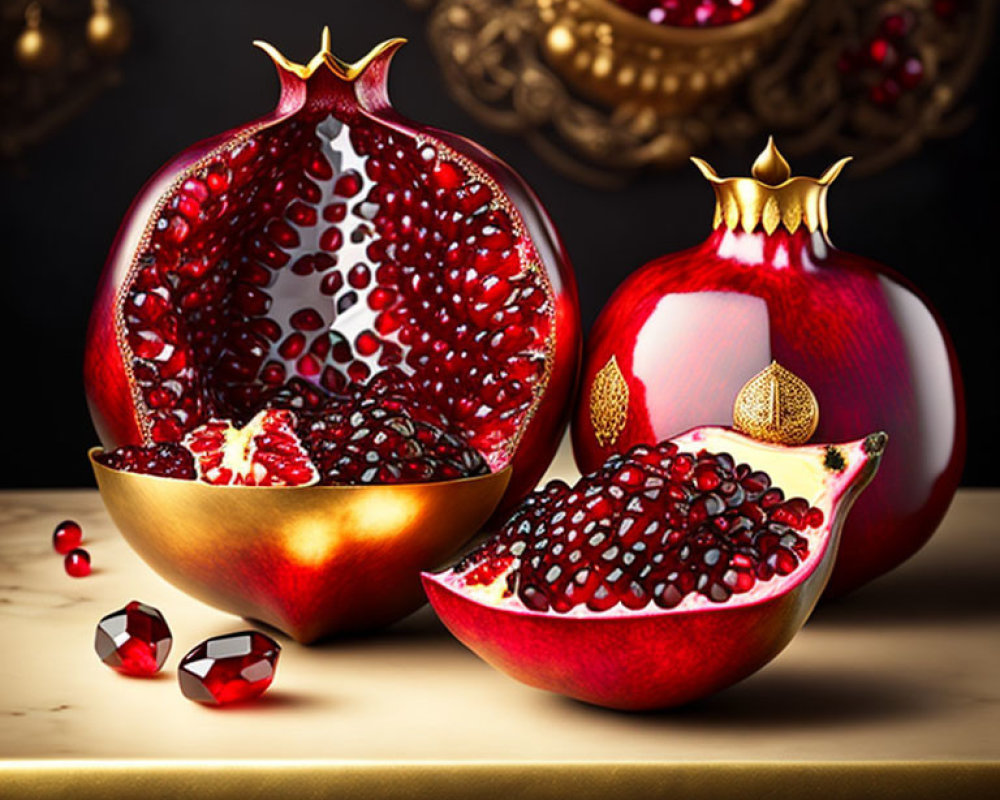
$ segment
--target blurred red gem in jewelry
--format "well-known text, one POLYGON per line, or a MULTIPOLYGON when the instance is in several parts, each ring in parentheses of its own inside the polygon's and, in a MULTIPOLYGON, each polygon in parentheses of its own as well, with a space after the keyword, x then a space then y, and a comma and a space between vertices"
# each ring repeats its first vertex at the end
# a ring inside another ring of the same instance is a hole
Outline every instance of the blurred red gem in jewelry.
POLYGON ((124 607, 102 618, 97 626, 95 637, 95 650, 103 662, 117 671, 132 676, 151 676, 161 669, 172 646, 172 635, 162 614, 158 609, 137 601, 132 601, 124 607))
POLYGON ((281 647, 273 639, 256 631, 244 631, 208 639, 196 646, 182 660, 178 669, 178 676, 181 692, 191 700, 212 705, 223 705, 253 699, 262 694, 272 682, 281 647))
POLYGON ((79 578, 88 576, 91 572, 90 554, 85 549, 77 548, 67 554, 64 562, 64 566, 66 573, 73 577, 79 578))
POLYGON ((57 525, 54 530, 52 540, 55 551, 61 554, 65 555, 74 549, 78 547, 82 540, 82 530, 79 524, 71 520, 65 520, 57 525))

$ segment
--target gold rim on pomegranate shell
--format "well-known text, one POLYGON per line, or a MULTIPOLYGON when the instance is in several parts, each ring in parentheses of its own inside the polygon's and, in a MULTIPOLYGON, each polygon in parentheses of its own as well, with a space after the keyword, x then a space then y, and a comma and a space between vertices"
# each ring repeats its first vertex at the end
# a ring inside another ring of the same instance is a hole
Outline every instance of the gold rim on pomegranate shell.
POLYGON ((190 595, 222 610, 269 624, 305 644, 339 633, 384 626, 417 609, 425 600, 419 578, 421 572, 441 565, 473 537, 498 504, 510 479, 510 468, 482 476, 420 484, 271 487, 221 486, 114 470, 93 459, 103 450, 97 446, 88 452, 101 496, 112 519, 130 546, 161 576, 190 595))

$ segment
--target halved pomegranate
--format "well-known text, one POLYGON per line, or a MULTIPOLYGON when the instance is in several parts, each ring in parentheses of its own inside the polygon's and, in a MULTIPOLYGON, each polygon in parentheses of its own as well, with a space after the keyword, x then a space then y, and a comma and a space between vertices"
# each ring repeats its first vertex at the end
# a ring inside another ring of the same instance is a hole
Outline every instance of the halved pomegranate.
POLYGON ((423 574, 425 591, 443 622, 462 642, 488 662, 523 682, 603 706, 624 709, 660 708, 690 702, 744 678, 776 656, 805 622, 831 573, 841 527, 850 505, 875 472, 886 442, 884 433, 842 444, 793 447, 756 440, 729 429, 703 426, 655 446, 638 445, 624 455, 616 455, 572 487, 557 481, 527 498, 498 533, 444 574, 423 574))
POLYGON ((86 396, 104 447, 180 441, 209 419, 229 420, 238 428, 268 405, 309 411, 325 404, 329 395, 350 394, 387 370, 401 375, 416 388, 416 402, 433 406, 495 471, 513 466, 509 495, 513 501, 532 488, 558 446, 579 361, 580 331, 574 279, 558 237, 534 195, 510 169, 469 140, 405 120, 392 109, 386 90, 389 63, 403 40, 387 41, 354 65, 333 57, 326 30, 321 51, 306 65, 293 64, 267 44, 259 44, 276 63, 282 91, 276 110, 265 117, 195 145, 168 163, 140 192, 122 226, 102 276, 88 334, 85 367, 86 396))
POLYGON ((403 40, 387 41, 354 65, 333 57, 325 30, 322 49, 307 65, 293 64, 264 43, 278 70, 282 93, 274 113, 194 146, 167 164, 141 191, 122 226, 101 280, 86 341, 85 378, 89 406, 106 453, 91 452, 97 484, 114 522, 141 556, 170 581, 210 604, 273 624, 302 642, 393 622, 423 603, 419 574, 452 556, 479 529, 505 496, 513 503, 533 487, 559 443, 581 352, 575 283, 561 244, 544 211, 519 177, 483 149, 460 137, 410 122, 393 111, 386 92, 389 62, 403 40))

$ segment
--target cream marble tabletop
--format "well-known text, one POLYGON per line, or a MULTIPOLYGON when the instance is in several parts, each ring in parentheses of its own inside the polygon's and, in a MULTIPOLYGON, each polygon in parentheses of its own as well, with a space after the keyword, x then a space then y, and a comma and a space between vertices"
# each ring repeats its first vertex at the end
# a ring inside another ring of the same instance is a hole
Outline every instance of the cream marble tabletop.
MULTIPOLYGON (((713 697, 681 709, 637 715, 605 711, 526 687, 493 670, 453 639, 427 609, 378 634, 307 647, 286 640, 273 687, 258 703, 219 711, 187 701, 178 690, 175 669, 180 656, 205 637, 249 627, 247 622, 193 601, 155 575, 120 539, 94 490, 0 492, 0 616, 4 646, 0 662, 0 758, 10 770, 43 759, 314 759, 387 765, 409 763, 526 764, 578 762, 645 764, 931 763, 965 762, 996 783, 1000 758, 1000 600, 996 572, 1000 557, 1000 490, 962 490, 933 541, 904 566, 844 600, 821 606, 804 630, 776 660, 749 679, 713 697), (162 674, 154 679, 126 679, 101 664, 93 650, 94 627, 99 617, 136 598, 162 609, 174 633, 174 649, 162 674), (81 522, 95 570, 89 578, 70 579, 49 544, 53 525, 67 516, 81 522)), ((549 473, 569 478, 573 470, 565 449, 549 473)))

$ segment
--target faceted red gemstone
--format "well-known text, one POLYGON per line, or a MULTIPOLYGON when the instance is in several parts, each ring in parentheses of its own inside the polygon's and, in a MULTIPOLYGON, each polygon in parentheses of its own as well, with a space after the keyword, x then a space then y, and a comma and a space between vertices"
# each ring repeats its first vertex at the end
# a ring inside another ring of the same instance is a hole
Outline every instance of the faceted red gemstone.
POLYGON ((64 566, 65 570, 70 576, 78 578, 88 576, 91 572, 90 556, 86 550, 81 548, 77 548, 68 553, 64 561, 64 566))
POLYGON ((70 520, 65 520, 57 525, 53 533, 53 546, 56 552, 65 555, 74 549, 78 547, 82 540, 82 530, 77 522, 70 520))
POLYGON ((121 673, 134 676, 149 676, 155 674, 163 665, 170 651, 172 643, 171 633, 163 616, 159 610, 138 601, 132 601, 124 607, 102 618, 97 626, 95 638, 95 650, 103 662, 121 673))
POLYGON ((178 669, 180 688, 185 696, 195 701, 213 705, 223 705, 255 698, 264 692, 272 682, 280 650, 279 644, 266 635, 253 631, 245 631, 209 639, 196 646, 182 660, 178 669))

